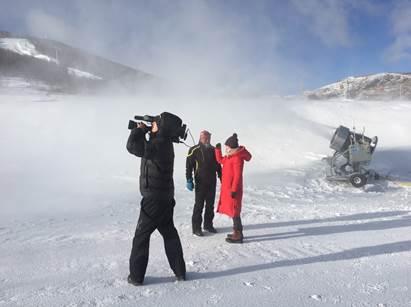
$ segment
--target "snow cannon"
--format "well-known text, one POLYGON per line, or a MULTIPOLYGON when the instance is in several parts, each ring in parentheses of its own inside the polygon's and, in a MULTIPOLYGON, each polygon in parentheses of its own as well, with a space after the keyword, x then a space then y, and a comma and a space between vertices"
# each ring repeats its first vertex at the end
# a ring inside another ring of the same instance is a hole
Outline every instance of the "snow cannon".
POLYGON ((360 134, 355 132, 355 127, 352 132, 349 128, 343 126, 339 126, 334 133, 330 142, 330 148, 334 150, 334 154, 330 157, 325 158, 328 165, 326 179, 333 181, 349 181, 356 188, 362 187, 367 183, 369 179, 378 179, 378 175, 372 170, 368 168, 377 145, 378 141, 378 137, 376 136, 370 138, 364 135, 365 130, 360 134))

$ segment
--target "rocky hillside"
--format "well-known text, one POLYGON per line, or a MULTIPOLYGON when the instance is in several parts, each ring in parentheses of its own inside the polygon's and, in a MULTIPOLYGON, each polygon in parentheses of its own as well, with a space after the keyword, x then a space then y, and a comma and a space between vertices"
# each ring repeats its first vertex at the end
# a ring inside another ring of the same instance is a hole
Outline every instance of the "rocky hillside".
POLYGON ((54 91, 69 92, 95 92, 109 87, 113 87, 136 92, 147 84, 157 80, 153 75, 113 62, 103 58, 52 40, 18 36, 5 32, 0 32, 0 86, 11 83, 8 81, 18 79, 35 86, 40 85, 54 91))
POLYGON ((399 100, 411 100, 411 73, 381 73, 379 74, 355 77, 350 77, 343 80, 320 88, 312 91, 307 91, 303 94, 310 99, 326 99, 341 98, 365 100, 369 99, 384 100, 390 100, 394 99, 399 100))

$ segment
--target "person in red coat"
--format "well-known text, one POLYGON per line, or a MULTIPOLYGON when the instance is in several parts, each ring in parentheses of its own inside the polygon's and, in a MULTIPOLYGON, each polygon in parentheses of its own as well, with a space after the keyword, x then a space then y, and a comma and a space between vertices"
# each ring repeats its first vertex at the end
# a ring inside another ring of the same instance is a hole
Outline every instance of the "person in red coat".
POLYGON ((215 153, 217 162, 222 165, 222 179, 220 197, 216 212, 227 215, 233 219, 233 233, 227 236, 226 241, 230 243, 243 243, 243 228, 240 215, 241 213, 243 190, 243 173, 244 161, 250 161, 251 155, 244 146, 239 146, 237 134, 235 133, 225 141, 225 147, 226 155, 223 157, 221 150, 221 144, 216 145, 215 153))

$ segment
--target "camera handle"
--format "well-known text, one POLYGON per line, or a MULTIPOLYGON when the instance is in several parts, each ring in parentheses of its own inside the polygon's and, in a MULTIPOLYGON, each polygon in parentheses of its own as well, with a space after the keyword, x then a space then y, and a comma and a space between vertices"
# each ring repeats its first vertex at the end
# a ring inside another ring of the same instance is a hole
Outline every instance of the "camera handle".
POLYGON ((149 122, 154 122, 156 118, 155 116, 146 115, 142 116, 137 115, 133 117, 137 120, 139 120, 149 122))

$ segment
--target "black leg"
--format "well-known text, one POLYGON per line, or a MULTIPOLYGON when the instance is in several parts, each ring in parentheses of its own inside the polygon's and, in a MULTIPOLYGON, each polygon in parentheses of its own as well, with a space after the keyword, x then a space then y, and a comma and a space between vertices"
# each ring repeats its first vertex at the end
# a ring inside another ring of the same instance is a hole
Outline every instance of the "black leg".
POLYGON ((215 185, 214 187, 210 187, 208 191, 207 190, 206 198, 205 202, 206 202, 205 208, 204 223, 204 228, 212 227, 213 225, 214 213, 215 193, 215 185))
POLYGON ((204 192, 203 192, 201 187, 197 186, 195 192, 195 202, 193 210, 192 221, 193 232, 197 230, 201 230, 202 218, 202 214, 204 206, 205 199, 204 192))
POLYGON ((163 220, 158 227, 158 230, 163 237, 165 249, 169 264, 174 273, 178 277, 182 277, 185 279, 186 270, 182 247, 180 239, 177 231, 174 225, 173 218, 173 210, 165 216, 163 220))
POLYGON ((133 241, 133 243, 129 263, 130 275, 134 280, 139 282, 143 282, 146 271, 147 266, 149 257, 149 247, 150 237, 156 226, 152 220, 141 211, 140 214, 133 241))

